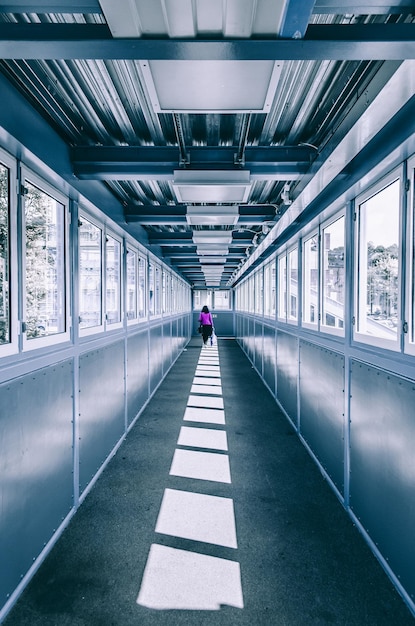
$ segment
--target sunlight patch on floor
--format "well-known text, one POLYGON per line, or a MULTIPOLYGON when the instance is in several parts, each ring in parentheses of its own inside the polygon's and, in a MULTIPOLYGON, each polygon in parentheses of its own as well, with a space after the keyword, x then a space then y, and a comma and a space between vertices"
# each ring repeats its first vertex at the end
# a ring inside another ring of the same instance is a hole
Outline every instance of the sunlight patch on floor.
POLYGON ((228 448, 218 351, 215 345, 202 348, 184 415, 183 422, 193 422, 192 426, 185 425, 181 427, 169 474, 183 480, 183 489, 165 489, 154 533, 164 536, 163 545, 155 542, 151 545, 137 601, 139 605, 158 610, 186 610, 215 611, 226 605, 240 609, 244 608, 240 566, 236 561, 202 553, 204 544, 234 550, 238 549, 233 498, 213 495, 214 484, 231 485, 231 477, 228 448), (169 537, 196 543, 185 550, 165 545, 169 537), (210 494, 199 493, 189 481, 208 481, 210 494), (216 428, 210 428, 205 425, 215 424, 216 428))

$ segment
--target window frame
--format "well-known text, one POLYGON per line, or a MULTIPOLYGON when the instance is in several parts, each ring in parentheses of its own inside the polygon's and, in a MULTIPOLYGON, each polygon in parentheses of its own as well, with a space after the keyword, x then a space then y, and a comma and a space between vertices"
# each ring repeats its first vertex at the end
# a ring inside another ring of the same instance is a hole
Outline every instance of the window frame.
POLYGON ((407 179, 409 183, 407 199, 407 214, 406 218, 407 234, 405 264, 406 269, 405 284, 405 306, 404 317, 406 332, 404 332, 403 348, 406 355, 415 355, 415 154, 407 160, 407 179))
POLYGON ((138 294, 138 264, 139 254, 137 249, 132 246, 127 242, 125 245, 125 254, 126 258, 125 265, 125 316, 127 325, 132 325, 137 323, 139 317, 138 294), (129 294, 128 267, 129 254, 134 255, 135 260, 134 265, 134 293, 135 313, 134 317, 128 318, 129 300, 129 294))
POLYGON ((290 246, 287 250, 286 255, 286 280, 287 278, 286 287, 286 322, 293 325, 299 325, 300 288, 299 290, 300 283, 299 262, 299 243, 297 240, 294 245, 290 246), (296 307, 296 317, 291 317, 291 298, 292 294, 291 283, 291 265, 290 260, 294 252, 296 260, 297 280, 296 307))
POLYGON ((399 320, 402 320, 402 275, 402 230, 403 226, 402 219, 403 214, 402 199, 402 191, 404 182, 403 177, 402 164, 384 176, 357 196, 355 200, 354 218, 354 271, 353 275, 354 289, 354 295, 353 316, 354 320, 352 332, 353 341, 379 348, 392 350, 396 352, 401 351, 401 341, 402 325, 399 320), (361 258, 360 251, 361 247, 360 226, 360 206, 366 202, 395 182, 399 180, 400 190, 399 188, 398 227, 398 266, 397 283, 398 287, 397 302, 397 320, 398 318, 397 330, 395 339, 389 339, 367 334, 359 330, 359 316, 363 305, 359 298, 359 293, 360 285, 359 278, 362 275, 360 270, 361 262, 361 258))
POLYGON ((103 274, 104 286, 103 290, 104 298, 104 325, 106 331, 112 331, 123 327, 124 321, 124 305, 123 300, 124 280, 123 261, 122 263, 123 255, 123 238, 110 229, 105 229, 104 238, 103 274), (107 272, 107 250, 108 238, 111 238, 119 244, 119 286, 118 293, 119 315, 119 320, 113 323, 108 323, 107 295, 107 283, 108 279, 107 272))
POLYGON ((282 322, 287 322, 288 310, 287 276, 288 272, 287 252, 285 249, 284 252, 278 255, 277 260, 277 319, 282 322), (282 261, 285 267, 281 268, 282 261), (285 275, 280 275, 285 271, 285 275))
POLYGON ((8 171, 9 180, 8 197, 8 261, 9 265, 8 269, 9 309, 9 342, 0 345, 0 358, 16 354, 19 352, 19 337, 21 333, 21 326, 19 322, 18 306, 19 302, 18 267, 18 247, 17 242, 18 238, 17 215, 17 164, 15 159, 4 150, 0 149, 0 162, 8 171))
POLYGON ((312 330, 319 331, 320 307, 320 299, 321 295, 320 276, 321 271, 320 267, 321 263, 320 250, 320 229, 313 229, 303 237, 301 242, 302 250, 302 302, 301 321, 302 327, 312 330), (305 307, 308 302, 308 298, 306 296, 306 291, 311 285, 311 281, 305 280, 308 275, 305 265, 307 258, 305 251, 305 245, 313 239, 314 237, 317 242, 317 292, 315 316, 315 321, 313 322, 305 319, 305 307))
POLYGON ((319 310, 318 312, 319 326, 320 331, 326 333, 341 337, 345 337, 346 311, 346 264, 347 260, 346 239, 346 211, 344 207, 343 209, 334 214, 329 218, 320 224, 319 233, 319 310), (324 294, 324 254, 325 250, 324 237, 324 231, 343 217, 344 223, 344 227, 343 231, 344 237, 344 286, 343 297, 344 301, 343 306, 343 328, 339 327, 332 327, 324 324, 323 317, 324 310, 323 306, 324 294))
MULTIPOLYGON (((23 165, 21 168, 21 179, 22 189, 27 182, 55 200, 63 206, 63 262, 64 268, 63 272, 64 292, 63 318, 65 329, 63 332, 50 335, 41 336, 28 339, 25 332, 22 332, 22 351, 26 352, 67 342, 71 339, 72 322, 71 315, 71 298, 70 285, 71 263, 69 239, 70 212, 69 209, 69 198, 30 169, 23 165)), ((22 267, 21 280, 22 321, 26 322, 26 222, 24 196, 22 199, 21 222, 21 239, 22 243, 21 250, 22 267)))
MULTIPOLYGON (((100 269, 101 291, 100 297, 101 309, 101 323, 95 326, 90 326, 82 329, 78 324, 78 331, 80 338, 103 332, 105 329, 105 299, 104 276, 104 246, 105 232, 104 225, 92 216, 87 211, 80 207, 79 214, 79 222, 81 223, 83 218, 85 220, 100 230, 101 234, 100 249, 100 269)), ((80 247, 79 228, 81 224, 79 224, 78 231, 77 262, 78 292, 80 288, 80 247)), ((80 317, 80 310, 78 310, 78 321, 80 317)), ((78 297, 78 308, 80 303, 78 297)))

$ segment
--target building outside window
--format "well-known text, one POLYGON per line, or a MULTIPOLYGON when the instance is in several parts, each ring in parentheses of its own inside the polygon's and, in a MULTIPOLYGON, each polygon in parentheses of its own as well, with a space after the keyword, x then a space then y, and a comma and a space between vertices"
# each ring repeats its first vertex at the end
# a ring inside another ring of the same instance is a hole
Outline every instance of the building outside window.
POLYGON ((121 242, 107 234, 106 243, 106 267, 105 276, 106 280, 105 284, 106 294, 106 323, 109 325, 116 324, 121 322, 121 242))
POLYGON ((137 273, 138 269, 137 262, 137 253, 130 248, 127 250, 126 265, 126 316, 128 321, 137 320, 137 273))
POLYGON ((231 294, 230 290, 218 290, 214 292, 214 306, 215 310, 230 310, 231 306, 231 294))
POLYGON ((319 240, 317 232, 303 241, 303 291, 302 320, 304 325, 316 327, 318 323, 319 293, 318 287, 319 285, 319 248, 318 244, 319 240))
POLYGON ((345 218, 343 216, 322 229, 322 306, 321 325, 330 328, 344 329, 345 282, 345 218))
POLYGON ((298 248, 296 247, 289 252, 287 261, 288 263, 287 276, 288 280, 287 289, 287 312, 289 321, 293 322, 298 320, 298 248))
POLYGON ((144 256, 139 255, 138 262, 138 312, 140 320, 146 317, 146 306, 147 282, 146 284, 147 276, 147 262, 144 256))
POLYGON ((78 234, 79 244, 79 325, 80 329, 99 327, 102 325, 102 230, 97 226, 81 216, 78 234))
POLYGON ((66 319, 65 240, 65 205, 32 183, 25 181, 24 209, 25 229, 25 318, 26 340, 32 340, 42 336, 48 336, 60 334, 66 332, 66 319))
POLYGON ((357 294, 356 337, 371 344, 397 347, 399 310, 400 248, 400 180, 396 178, 388 183, 384 182, 367 197, 361 196, 356 202, 357 251, 356 276, 357 294))
POLYGON ((287 320, 287 258, 285 253, 278 258, 278 318, 285 321, 287 320))

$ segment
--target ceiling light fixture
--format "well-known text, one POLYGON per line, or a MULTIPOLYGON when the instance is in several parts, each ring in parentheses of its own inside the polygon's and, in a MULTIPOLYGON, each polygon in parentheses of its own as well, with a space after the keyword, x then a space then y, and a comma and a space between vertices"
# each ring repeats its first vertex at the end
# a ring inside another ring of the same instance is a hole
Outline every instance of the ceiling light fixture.
POLYGON ((246 203, 251 189, 250 171, 246 170, 236 171, 232 170, 174 170, 174 177, 172 185, 178 201, 185 204, 192 203, 246 203))

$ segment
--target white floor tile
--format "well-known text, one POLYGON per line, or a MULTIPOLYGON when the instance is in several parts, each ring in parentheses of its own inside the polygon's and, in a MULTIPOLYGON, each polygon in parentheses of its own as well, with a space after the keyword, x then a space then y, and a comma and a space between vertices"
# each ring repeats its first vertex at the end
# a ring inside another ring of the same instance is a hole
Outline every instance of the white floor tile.
POLYGON ((208 396, 202 396, 190 395, 188 399, 187 406, 207 408, 213 408, 224 409, 223 398, 208 396))
POLYGON ((217 424, 225 424, 225 414, 224 410, 218 409, 211 409, 199 407, 187 407, 185 411, 184 418, 185 421, 190 421, 195 422, 217 424))
POLYGON ((162 610, 176 609, 189 610, 220 610, 221 605, 227 605, 243 609, 243 596, 239 563, 210 556, 153 544, 150 550, 137 603, 150 608, 162 610))
POLYGON ((166 489, 163 498, 155 530, 156 532, 172 536, 237 549, 237 543, 233 499, 179 490, 166 489))
POLYGON ((193 384, 191 388, 191 393, 194 394, 213 395, 217 395, 221 396, 222 394, 222 387, 218 385, 214 386, 210 385, 201 385, 193 384))
POLYGON ((230 484, 231 482, 229 459, 227 455, 217 453, 177 449, 176 448, 174 455, 170 471, 170 475, 230 484))
POLYGON ((225 430, 221 430, 208 428, 194 427, 183 426, 181 428, 178 440, 178 445, 185 446, 194 447, 215 449, 224 451, 228 451, 227 440, 227 435, 225 430))

